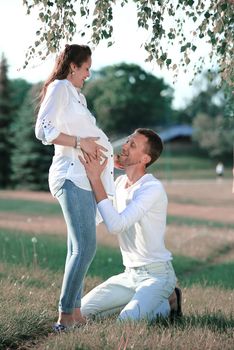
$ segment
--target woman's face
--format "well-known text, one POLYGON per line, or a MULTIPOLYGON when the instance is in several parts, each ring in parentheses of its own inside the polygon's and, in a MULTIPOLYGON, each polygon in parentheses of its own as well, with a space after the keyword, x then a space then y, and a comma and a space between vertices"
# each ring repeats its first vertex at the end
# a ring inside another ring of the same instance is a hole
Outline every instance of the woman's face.
POLYGON ((76 65, 72 63, 71 65, 71 69, 74 74, 69 74, 70 79, 68 78, 76 88, 82 88, 84 84, 84 81, 90 76, 90 72, 91 64, 92 64, 91 57, 88 57, 87 61, 84 62, 81 66, 82 67, 77 67, 76 65))

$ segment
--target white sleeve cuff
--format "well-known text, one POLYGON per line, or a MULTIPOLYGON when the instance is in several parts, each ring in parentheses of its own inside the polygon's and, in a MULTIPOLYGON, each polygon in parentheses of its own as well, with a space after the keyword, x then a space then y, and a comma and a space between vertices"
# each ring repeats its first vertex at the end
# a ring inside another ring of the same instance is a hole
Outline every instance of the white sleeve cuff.
POLYGON ((54 140, 60 135, 60 131, 54 128, 50 128, 52 129, 46 131, 44 135, 45 135, 45 140, 42 141, 46 141, 47 144, 51 144, 53 140, 54 140))

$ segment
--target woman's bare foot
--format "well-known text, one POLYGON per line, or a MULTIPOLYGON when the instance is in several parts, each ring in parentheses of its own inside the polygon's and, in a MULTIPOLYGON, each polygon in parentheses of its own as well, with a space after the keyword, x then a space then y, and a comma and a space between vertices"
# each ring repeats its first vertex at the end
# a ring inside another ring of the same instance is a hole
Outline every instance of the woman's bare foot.
POLYGON ((83 325, 86 324, 86 319, 81 313, 80 308, 75 308, 72 315, 73 315, 74 322, 77 324, 83 325))
POLYGON ((61 324, 67 327, 73 326, 75 323, 75 321, 73 315, 74 314, 70 314, 62 312, 60 313, 59 314, 59 315, 57 323, 60 324, 61 324))

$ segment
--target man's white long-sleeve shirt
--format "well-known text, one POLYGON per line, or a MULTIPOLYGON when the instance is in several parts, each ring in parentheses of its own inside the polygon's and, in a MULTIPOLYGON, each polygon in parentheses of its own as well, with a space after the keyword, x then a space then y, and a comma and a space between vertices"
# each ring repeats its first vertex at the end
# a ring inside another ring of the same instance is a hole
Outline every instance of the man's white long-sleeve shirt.
POLYGON ((172 255, 166 248, 164 243, 166 226, 167 206, 168 201, 166 193, 160 181, 150 174, 146 174, 130 187, 126 188, 127 175, 120 176, 116 181, 115 209, 109 199, 105 199, 98 203, 98 208, 110 233, 117 234, 123 259, 123 264, 127 267, 137 267, 156 262, 162 262, 172 260, 172 255))
MULTIPOLYGON (((102 180, 108 195, 114 195, 113 164, 113 151, 112 146, 107 137, 101 129, 96 126, 96 119, 88 110, 85 97, 76 89, 70 81, 64 79, 54 81, 48 86, 46 94, 40 108, 35 129, 36 137, 45 144, 49 144, 62 133, 74 136, 87 137, 99 137, 98 143, 105 147, 108 151, 104 153, 108 159, 107 165, 102 174, 102 180)), ((76 148, 59 145, 54 145, 55 153, 49 173, 49 181, 50 189, 53 195, 60 189, 66 179, 73 181, 78 186, 83 189, 91 191, 91 187, 85 170, 78 157, 82 152, 76 148)))

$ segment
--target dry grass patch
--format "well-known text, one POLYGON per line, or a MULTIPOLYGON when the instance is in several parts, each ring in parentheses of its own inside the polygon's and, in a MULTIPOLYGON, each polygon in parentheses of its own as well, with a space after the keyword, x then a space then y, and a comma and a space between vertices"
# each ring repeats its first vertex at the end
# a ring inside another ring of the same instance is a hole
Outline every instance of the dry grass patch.
POLYGON ((183 311, 186 316, 190 316, 198 314, 202 314, 206 313, 211 314, 215 314, 221 312, 223 316, 229 317, 232 313, 234 317, 234 291, 227 290, 223 290, 223 289, 219 287, 215 288, 214 287, 202 286, 197 285, 192 287, 182 289, 183 295, 183 311))
POLYGON ((226 254, 221 254, 226 252, 224 248, 229 247, 234 249, 234 231, 230 229, 211 228, 203 226, 197 227, 169 225, 167 230, 166 239, 166 244, 169 250, 173 251, 173 255, 177 255, 177 254, 194 258, 205 261, 210 257, 215 258, 215 256, 220 254, 219 258, 221 263, 221 261, 226 261, 226 254))
MULTIPOLYGON (((37 343, 39 339, 50 334, 52 329, 52 324, 56 321, 57 315, 57 306, 62 280, 62 273, 58 273, 37 269, 31 269, 15 266, 10 266, 6 264, 0 264, 0 274, 1 278, 0 285, 1 290, 0 297, 0 303, 2 312, 0 314, 0 349, 26 349, 26 344, 30 339, 30 348, 34 348, 32 341, 37 343)), ((96 278, 87 277, 85 283, 85 294, 103 280, 96 278)))
POLYGON ((17 190, 0 190, 0 198, 5 199, 3 198, 12 199, 19 199, 36 201, 56 203, 57 201, 50 193, 50 192, 37 191, 17 190))
POLYGON ((40 350, 49 349, 56 349, 67 350, 76 349, 115 350, 134 349, 138 350, 145 349, 166 349, 197 350, 204 349, 208 350, 233 349, 233 336, 232 332, 229 328, 223 332, 216 332, 209 327, 209 322, 206 324, 199 321, 199 315, 194 320, 194 321, 185 325, 181 324, 177 325, 170 325, 165 323, 162 326, 160 323, 150 326, 144 322, 140 322, 136 324, 127 324, 121 325, 111 320, 104 321, 104 322, 87 326, 82 329, 79 329, 69 334, 65 334, 51 337, 44 342, 33 348, 40 350))
POLYGON ((164 185, 169 197, 169 201, 171 197, 175 203, 177 199, 179 203, 182 201, 190 201, 205 205, 209 204, 227 207, 233 206, 234 198, 232 191, 232 180, 224 180, 219 181, 206 180, 188 181, 184 180, 178 181, 173 181, 165 182, 164 185))
POLYGON ((171 324, 165 321, 158 322, 150 325, 146 322, 130 323, 118 324, 115 318, 109 318, 105 320, 91 323, 70 333, 59 335, 52 335, 33 348, 40 350, 49 349, 62 349, 66 350, 77 349, 113 350, 134 349, 138 350, 145 349, 165 349, 198 350, 203 349, 218 350, 222 349, 229 350, 233 349, 233 341, 234 311, 232 307, 234 304, 234 294, 221 289, 197 287, 189 288, 183 290, 183 306, 184 316, 181 321, 171 324))
POLYGON ((49 233, 53 234, 64 235, 66 234, 66 226, 64 220, 62 216, 44 217, 39 215, 35 215, 29 214, 28 215, 22 214, 18 214, 14 212, 5 212, 0 214, 0 227, 12 230, 16 229, 20 231, 32 233, 37 234, 49 233))

